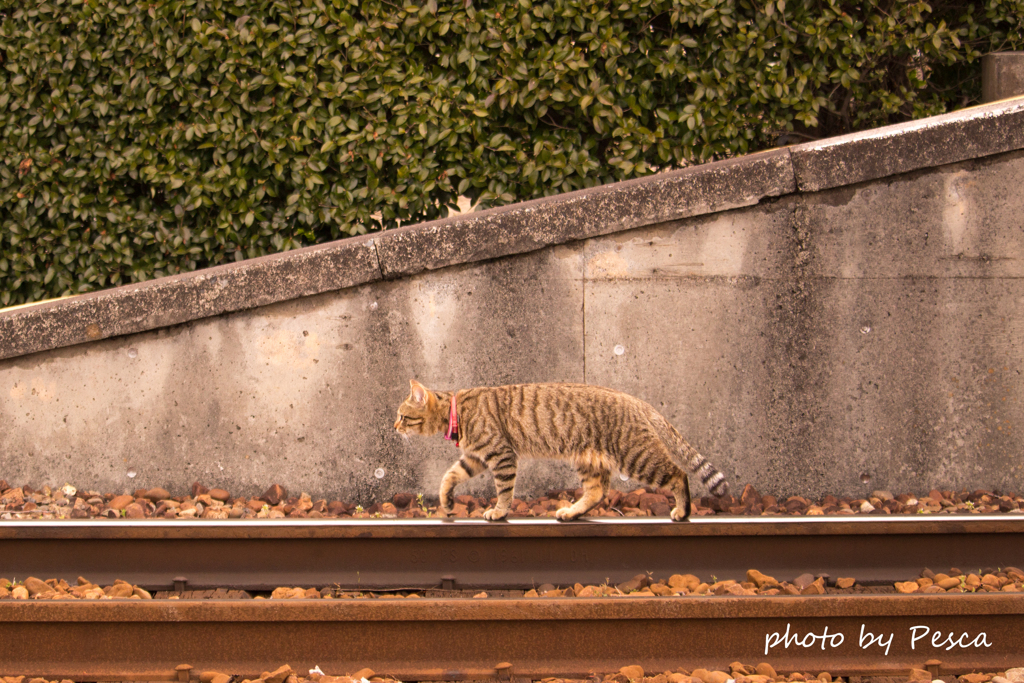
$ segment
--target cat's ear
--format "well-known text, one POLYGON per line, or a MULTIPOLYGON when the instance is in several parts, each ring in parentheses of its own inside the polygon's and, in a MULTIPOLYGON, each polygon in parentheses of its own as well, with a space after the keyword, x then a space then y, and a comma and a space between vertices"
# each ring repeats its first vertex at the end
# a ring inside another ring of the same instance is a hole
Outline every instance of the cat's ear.
POLYGON ((426 405, 428 392, 427 388, 412 378, 410 381, 411 389, 410 397, 412 398, 413 402, 419 405, 426 405))

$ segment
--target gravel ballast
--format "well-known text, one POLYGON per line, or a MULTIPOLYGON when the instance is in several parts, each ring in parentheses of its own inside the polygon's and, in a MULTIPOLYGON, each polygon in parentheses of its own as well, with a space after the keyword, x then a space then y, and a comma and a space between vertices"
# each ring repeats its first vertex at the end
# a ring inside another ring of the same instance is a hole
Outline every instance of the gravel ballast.
POLYGON ((0 599, 27 600, 158 599, 361 599, 476 598, 596 598, 639 597, 659 598, 715 596, 805 596, 855 594, 1020 593, 1024 587, 1024 571, 1014 566, 966 573, 956 568, 938 574, 926 568, 919 578, 882 585, 861 585, 852 577, 831 578, 807 573, 788 581, 780 581, 755 569, 748 569, 745 580, 708 578, 704 580, 692 574, 675 574, 665 579, 655 579, 644 573, 618 584, 558 586, 545 584, 529 590, 507 590, 467 591, 434 589, 395 591, 371 591, 347 589, 339 586, 318 587, 282 586, 265 595, 226 588, 190 591, 159 591, 154 594, 120 579, 108 586, 100 586, 80 576, 74 586, 63 580, 29 577, 19 582, 0 577, 0 599))
MULTIPOLYGON (((280 484, 271 485, 261 496, 237 497, 223 489, 206 487, 196 482, 187 495, 173 495, 164 488, 139 489, 119 494, 81 489, 67 483, 57 489, 47 485, 37 489, 29 485, 14 486, 0 479, 0 520, 37 519, 264 519, 287 518, 332 519, 403 519, 439 517, 437 506, 431 504, 422 493, 398 493, 389 501, 371 503, 366 507, 348 502, 314 498, 307 493, 292 495, 280 484)), ((862 499, 829 495, 815 501, 798 495, 781 498, 761 494, 749 484, 736 496, 694 498, 692 517, 720 515, 769 516, 984 514, 1024 514, 1024 496, 985 490, 966 491, 932 490, 925 494, 898 494, 878 489, 862 499)), ((604 502, 587 514, 592 517, 668 517, 674 501, 669 491, 648 487, 627 493, 612 490, 604 502)), ((553 517, 558 509, 569 506, 582 495, 582 488, 551 491, 535 500, 514 499, 509 517, 553 517)), ((458 518, 479 518, 495 500, 459 494, 452 515, 458 518)))
MULTIPOLYGON (((1024 668, 1016 667, 994 672, 933 677, 927 670, 912 669, 900 678, 888 677, 834 676, 828 672, 801 672, 779 673, 772 665, 765 662, 753 665, 734 662, 725 670, 712 668, 680 669, 658 673, 646 672, 641 665, 627 665, 614 672, 594 673, 586 679, 548 678, 514 678, 519 683, 784 683, 870 683, 874 681, 890 683, 901 679, 913 683, 1024 683, 1024 668)), ((307 672, 295 671, 287 664, 252 678, 233 673, 214 670, 197 672, 189 664, 181 664, 175 670, 201 683, 402 683, 397 678, 365 668, 347 674, 328 674, 317 667, 307 672)), ((69 680, 52 680, 22 676, 8 676, 1 679, 6 683, 74 683, 69 680)), ((505 662, 496 664, 496 671, 503 670, 514 676, 511 665, 505 662)))

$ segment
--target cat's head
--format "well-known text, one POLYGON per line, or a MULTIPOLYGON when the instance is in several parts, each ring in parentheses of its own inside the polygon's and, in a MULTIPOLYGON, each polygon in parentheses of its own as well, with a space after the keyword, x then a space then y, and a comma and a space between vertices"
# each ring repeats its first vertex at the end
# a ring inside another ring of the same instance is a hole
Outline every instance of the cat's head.
POLYGON ((393 427, 402 435, 412 434, 431 435, 443 431, 447 425, 446 421, 448 406, 442 405, 436 394, 415 380, 410 380, 410 394, 398 408, 396 421, 393 427))

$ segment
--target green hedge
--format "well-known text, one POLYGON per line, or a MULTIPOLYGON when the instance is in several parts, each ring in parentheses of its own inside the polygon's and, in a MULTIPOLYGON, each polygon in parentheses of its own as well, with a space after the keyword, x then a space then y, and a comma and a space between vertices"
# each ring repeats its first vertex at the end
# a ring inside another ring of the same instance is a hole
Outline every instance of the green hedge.
POLYGON ((623 3, 574 0, 495 2, 297 0, 0 0, 0 304, 6 305, 133 282, 445 215, 461 193, 487 206, 558 193, 769 147, 786 131, 819 137, 937 113, 978 100, 981 53, 1024 47, 1024 0, 937 3, 867 0, 856 4, 826 0, 643 0, 623 3))

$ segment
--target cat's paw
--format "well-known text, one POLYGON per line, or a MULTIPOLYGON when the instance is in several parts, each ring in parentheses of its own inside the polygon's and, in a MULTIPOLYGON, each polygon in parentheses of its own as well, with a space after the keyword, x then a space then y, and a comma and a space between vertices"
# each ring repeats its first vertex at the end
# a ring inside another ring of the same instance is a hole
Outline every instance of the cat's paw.
POLYGON ((492 508, 487 510, 483 514, 483 518, 489 521, 499 521, 507 517, 509 510, 505 509, 492 508))
POLYGON ((674 521, 680 522, 681 521, 687 521, 688 517, 687 512, 682 509, 678 507, 674 507, 670 512, 671 518, 674 521))
POLYGON ((580 515, 580 513, 574 513, 571 507, 564 507, 555 511, 555 517, 560 521, 571 521, 577 519, 580 515))

